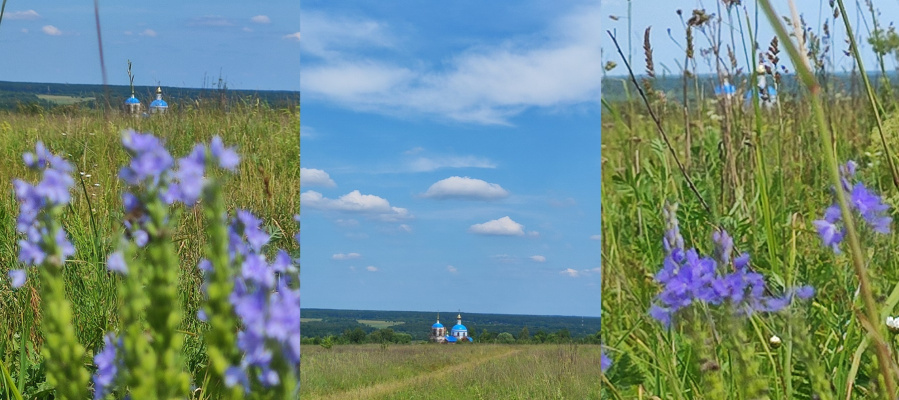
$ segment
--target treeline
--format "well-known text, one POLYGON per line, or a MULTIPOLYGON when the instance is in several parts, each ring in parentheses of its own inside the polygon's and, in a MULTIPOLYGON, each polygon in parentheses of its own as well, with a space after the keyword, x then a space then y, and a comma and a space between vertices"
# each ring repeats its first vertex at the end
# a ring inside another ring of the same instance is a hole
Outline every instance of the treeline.
MULTIPOLYGON (((516 334, 505 332, 492 332, 486 329, 482 329, 479 334, 472 336, 473 342, 478 343, 511 344, 557 344, 568 343, 591 344, 600 344, 600 332, 578 338, 573 338, 568 330, 564 329, 551 333, 539 330, 532 334, 528 328, 524 327, 516 334)), ((304 345, 321 345, 327 348, 333 345, 362 344, 372 343, 383 344, 412 344, 412 335, 400 332, 396 332, 390 328, 366 330, 360 326, 351 330, 347 329, 341 335, 333 335, 309 337, 304 335, 300 343, 304 345)))
MULTIPOLYGON (((95 98, 79 103, 79 107, 90 108, 98 108, 108 103, 111 108, 121 109, 124 102, 131 94, 130 86, 110 85, 105 88, 101 85, 16 82, 0 81, 0 110, 17 111, 23 109, 34 109, 38 107, 44 110, 51 110, 57 107, 66 107, 50 101, 41 99, 37 95, 69 96, 79 98, 95 98)), ((273 108, 291 108, 299 106, 300 94, 294 91, 264 91, 236 90, 228 88, 226 84, 221 84, 216 87, 199 89, 195 88, 162 87, 164 99, 169 103, 170 107, 176 108, 183 104, 204 104, 210 106, 227 107, 235 103, 260 101, 273 108)), ((135 86, 135 94, 146 108, 155 99, 155 86, 135 86)))
MULTIPOLYGON (((409 311, 336 310, 326 309, 307 309, 303 308, 302 336, 310 338, 340 337, 344 332, 358 329, 367 334, 374 332, 376 328, 359 323, 359 320, 390 321, 396 323, 390 327, 394 332, 407 334, 415 341, 426 341, 435 321, 438 313, 409 311)), ((594 317, 515 315, 495 314, 462 313, 463 321, 473 338, 478 339, 474 332, 486 332, 495 336, 506 331, 516 338, 513 333, 520 333, 524 327, 528 328, 530 335, 537 335, 537 332, 544 332, 539 338, 548 338, 554 333, 577 340, 594 334, 600 327, 600 318, 594 317)), ((455 323, 457 313, 441 313, 441 322, 449 331, 455 323)))

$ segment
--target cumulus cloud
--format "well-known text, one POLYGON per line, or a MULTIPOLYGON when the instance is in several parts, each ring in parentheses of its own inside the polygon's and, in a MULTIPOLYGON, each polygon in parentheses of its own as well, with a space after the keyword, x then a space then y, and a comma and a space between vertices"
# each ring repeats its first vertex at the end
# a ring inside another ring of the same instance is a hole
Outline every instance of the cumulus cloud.
POLYGON ((366 269, 367 271, 372 272, 377 272, 378 270, 379 269, 373 266, 367 266, 366 269))
POLYGON ((409 163, 410 170, 414 172, 428 172, 443 168, 487 168, 491 169, 496 168, 496 164, 487 158, 471 156, 446 156, 442 157, 420 157, 414 160, 409 163))
POLYGON ((592 240, 601 240, 601 235, 599 234, 594 234, 596 235, 591 235, 589 238, 592 240))
POLYGON ((298 42, 301 41, 301 32, 296 32, 294 33, 288 34, 283 36, 282 38, 284 39, 293 40, 298 42))
POLYGON ((456 274, 458 272, 457 268, 451 265, 448 265, 447 267, 447 271, 449 271, 451 273, 456 274))
POLYGON ((146 36, 153 37, 157 36, 157 34, 154 30, 150 29, 146 29, 139 34, 142 36, 146 36))
POLYGON ((546 261, 546 257, 541 255, 533 255, 535 256, 530 256, 529 258, 536 262, 542 263, 546 261))
POLYGON ((311 186, 334 187, 338 186, 330 177, 328 173, 322 170, 309 168, 301 168, 301 186, 311 186))
POLYGON ((578 277, 581 275, 579 271, 571 268, 568 268, 560 272, 560 274, 566 275, 570 277, 578 277))
POLYGON ((57 36, 62 34, 62 32, 56 27, 52 25, 45 25, 47 26, 43 26, 42 30, 45 34, 53 36, 57 36))
POLYGON ((427 198, 444 199, 455 198, 477 200, 493 200, 507 197, 509 193, 498 184, 491 183, 478 179, 467 177, 452 176, 435 183, 422 195, 427 198))
POLYGON ((568 268, 559 272, 560 274, 568 276, 574 278, 581 277, 585 277, 595 273, 600 273, 600 267, 595 267, 597 268, 578 270, 572 268, 568 268))
POLYGON ((316 209, 349 213, 356 213, 368 215, 368 216, 386 221, 395 221, 412 217, 406 208, 392 207, 387 200, 378 196, 373 195, 361 194, 357 189, 336 199, 331 199, 324 197, 321 193, 311 190, 301 194, 301 204, 305 207, 316 209))
POLYGON ((264 15, 256 15, 258 16, 254 16, 249 20, 254 23, 263 24, 267 24, 271 22, 270 18, 268 16, 264 15))
POLYGON ((506 216, 501 218, 483 223, 473 225, 469 228, 469 232, 484 235, 511 236, 524 236, 524 226, 514 221, 510 217, 506 216))
POLYGON ((346 260, 357 259, 361 257, 362 256, 358 253, 352 252, 354 253, 342 254, 344 253, 339 253, 332 255, 332 259, 337 260, 346 260))
POLYGON ((446 61, 441 68, 428 67, 429 63, 396 63, 380 53, 375 57, 354 49, 360 45, 392 47, 390 27, 376 21, 338 20, 325 14, 316 14, 317 25, 303 25, 318 42, 305 53, 317 56, 303 71, 308 78, 304 80, 302 90, 310 95, 331 101, 352 109, 387 114, 429 114, 464 122, 509 125, 509 119, 533 107, 551 108, 598 101, 603 67, 600 52, 601 31, 597 22, 601 17, 598 3, 594 6, 582 6, 572 9, 541 32, 537 41, 531 34, 493 44, 482 44, 463 50, 446 61), (347 29, 335 39, 327 33, 347 29), (341 84, 341 78, 354 77, 341 84), (339 46, 348 42, 357 46, 339 46))
POLYGON ((39 19, 40 16, 35 10, 31 9, 30 10, 13 12, 4 13, 4 19, 17 20, 32 20, 39 19))

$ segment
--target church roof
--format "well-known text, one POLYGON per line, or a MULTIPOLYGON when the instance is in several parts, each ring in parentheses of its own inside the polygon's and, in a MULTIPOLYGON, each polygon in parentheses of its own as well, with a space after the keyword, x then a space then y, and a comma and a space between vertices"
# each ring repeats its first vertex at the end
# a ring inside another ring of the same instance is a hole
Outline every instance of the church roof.
POLYGON ((444 324, 443 326, 439 321, 431 326, 433 327, 431 328, 444 328, 444 324))
POLYGON ((467 331, 467 327, 461 324, 456 324, 452 329, 453 332, 462 331, 467 331))
POLYGON ((132 96, 125 100, 125 104, 140 104, 140 102, 133 94, 132 96))

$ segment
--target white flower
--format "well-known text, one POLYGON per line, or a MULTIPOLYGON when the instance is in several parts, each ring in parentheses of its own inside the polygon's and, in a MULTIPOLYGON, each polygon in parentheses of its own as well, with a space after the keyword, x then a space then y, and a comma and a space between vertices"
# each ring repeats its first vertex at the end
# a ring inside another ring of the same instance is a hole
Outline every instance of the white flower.
POLYGON ((899 318, 895 318, 889 315, 886 319, 886 325, 890 331, 895 333, 899 332, 899 318))
POLYGON ((781 346, 782 342, 781 338, 775 335, 774 335, 770 337, 769 342, 772 348, 778 348, 781 346))

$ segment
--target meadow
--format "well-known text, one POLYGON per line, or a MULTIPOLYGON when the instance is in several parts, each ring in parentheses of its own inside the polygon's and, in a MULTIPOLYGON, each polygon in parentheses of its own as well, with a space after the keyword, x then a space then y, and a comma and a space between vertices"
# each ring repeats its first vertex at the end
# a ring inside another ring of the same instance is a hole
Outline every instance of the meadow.
MULTIPOLYGON (((122 132, 127 129, 152 133, 161 139, 174 157, 184 157, 198 143, 207 143, 217 134, 226 145, 235 147, 241 158, 239 168, 225 179, 223 189, 226 210, 232 215, 237 208, 251 210, 262 222, 264 229, 272 235, 271 245, 298 255, 299 247, 293 236, 299 231, 293 216, 299 213, 300 160, 299 155, 299 108, 276 109, 259 102, 236 103, 227 111, 198 102, 175 105, 168 113, 147 118, 132 117, 113 110, 108 113, 82 106, 22 113, 0 111, 0 181, 5 188, 0 195, 0 325, 0 359, 26 398, 51 398, 53 391, 44 380, 49 361, 39 354, 45 338, 42 332, 40 280, 30 277, 23 288, 13 289, 8 278, 10 270, 21 268, 16 221, 19 210, 12 184, 14 177, 33 182, 36 174, 25 167, 22 154, 33 150, 38 141, 73 165, 75 186, 60 220, 77 252, 65 262, 64 279, 66 296, 72 304, 73 325, 78 342, 86 349, 85 367, 93 372, 93 357, 103 346, 104 333, 124 330, 119 312, 124 302, 116 288, 122 281, 107 270, 107 258, 117 246, 123 233, 123 184, 118 171, 130 161, 122 145, 122 132)), ((198 320, 197 314, 202 296, 202 274, 197 266, 207 246, 202 207, 175 206, 182 214, 172 235, 180 265, 177 280, 177 302, 170 307, 181 311, 182 319, 177 331, 183 336, 182 360, 193 384, 202 388, 207 361, 203 336, 210 326, 198 320)), ((210 171, 211 176, 224 175, 217 171, 210 171)))
MULTIPOLYGON (((899 140, 899 112, 894 91, 873 72, 868 83, 855 71, 844 85, 832 78, 831 52, 842 51, 820 34, 822 27, 789 18, 801 34, 798 41, 791 22, 779 33, 779 44, 771 38, 758 38, 759 48, 750 47, 750 14, 737 2, 723 2, 718 9, 697 13, 685 27, 693 34, 742 38, 747 57, 739 47, 732 53, 719 41, 717 51, 698 47, 685 55, 688 66, 719 53, 725 59, 718 75, 702 81, 688 69, 681 89, 662 93, 653 88, 651 47, 645 46, 646 71, 638 84, 647 94, 645 102, 629 78, 623 79, 629 99, 603 103, 602 336, 610 363, 603 375, 605 399, 865 399, 896 398, 898 328, 891 320, 899 300, 899 240, 895 232, 899 190, 894 171, 899 140), (772 86, 781 72, 778 58, 790 59, 802 86, 797 91, 779 91, 776 105, 766 109, 754 101, 744 105, 742 94, 763 74, 772 86), (716 97, 711 90, 727 75, 740 84, 736 98, 716 97), (686 306, 667 313, 656 308, 677 296, 687 296, 686 306), (704 278, 712 286, 677 288, 670 283, 683 278, 688 286, 704 278), (726 277, 737 277, 744 286, 718 291, 726 277), (742 28, 724 25, 719 17, 743 21, 742 28), (887 216, 893 220, 886 233, 880 224, 887 216), (810 299, 802 289, 807 284, 815 289, 810 299), (854 172, 844 166, 852 159, 857 165, 854 172), (720 232, 727 232, 733 241, 730 245, 720 232), (698 258, 683 259, 693 249, 698 258), (708 274, 703 278, 679 274, 708 274), (835 195, 842 193, 846 207, 835 195)), ((848 28, 840 0, 821 7, 831 30, 848 28)), ((784 24, 779 16, 760 11, 762 23, 784 24)), ((881 67, 891 52, 880 50, 881 67)), ((864 70, 857 55, 854 71, 864 70)), ((618 57, 619 73, 627 71, 618 57)), ((756 1, 763 10, 770 2, 756 1)))
POLYGON ((598 345, 571 344, 549 345, 517 345, 483 344, 444 345, 432 344, 396 345, 387 346, 373 344, 334 346, 328 349, 318 346, 304 346, 301 370, 301 399, 572 399, 600 399, 600 381, 596 379, 600 372, 600 349, 598 345))

